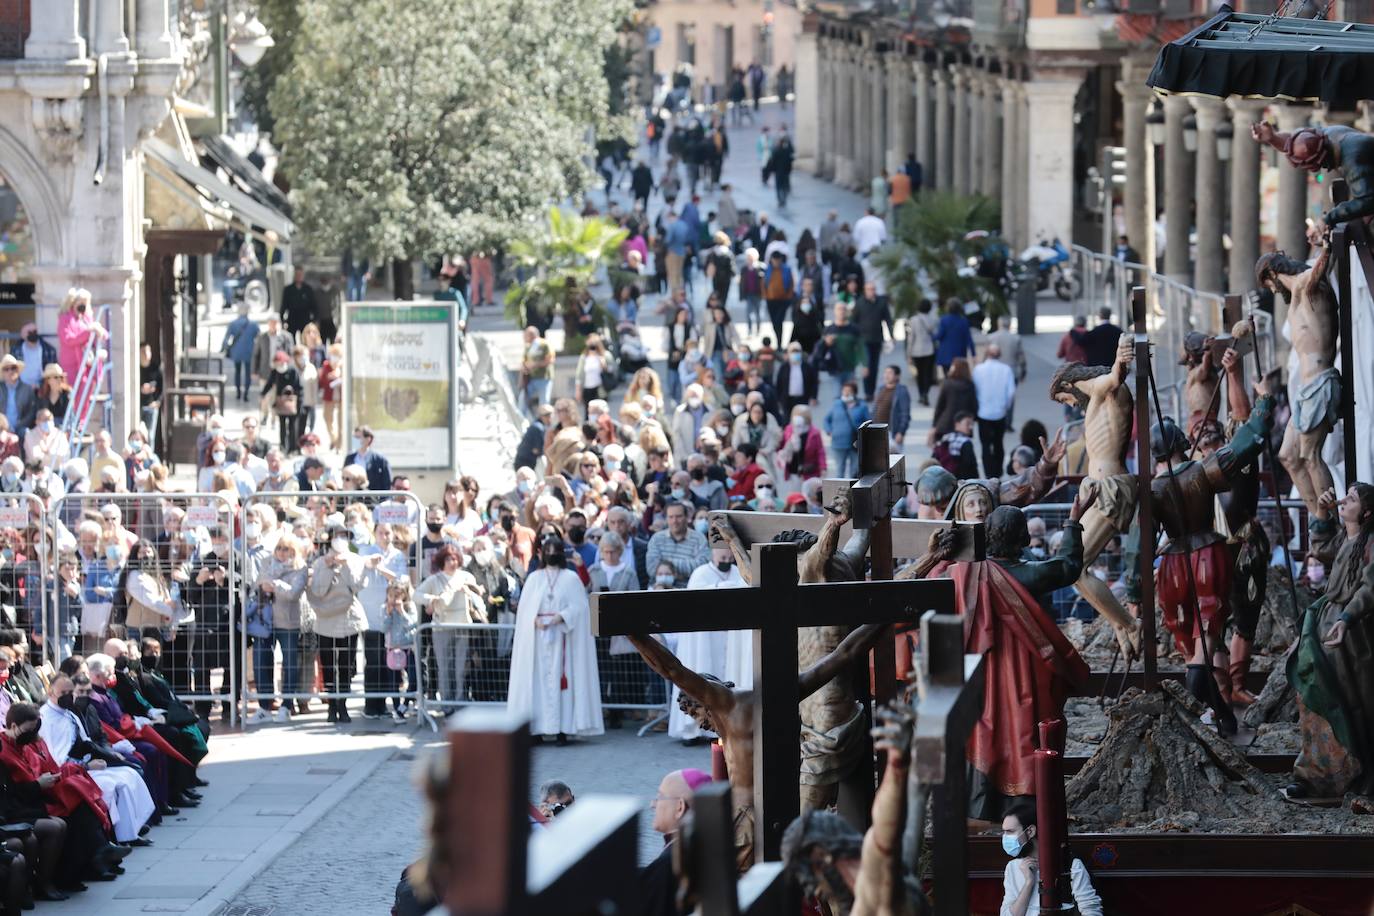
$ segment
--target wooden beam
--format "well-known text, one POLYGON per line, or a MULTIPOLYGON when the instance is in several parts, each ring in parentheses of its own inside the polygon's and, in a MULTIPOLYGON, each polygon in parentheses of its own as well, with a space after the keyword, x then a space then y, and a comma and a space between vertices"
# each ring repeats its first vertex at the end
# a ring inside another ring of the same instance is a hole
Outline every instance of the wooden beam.
MULTIPOLYGON (((808 603, 798 593, 797 544, 757 544, 752 547, 752 559, 761 586, 766 589, 766 600, 757 601, 763 614, 762 625, 753 635, 753 658, 755 707, 754 736, 755 847, 758 860, 775 861, 781 859, 781 841, 784 830, 800 813, 800 800, 797 785, 801 759, 798 673, 798 644, 794 614, 808 603)), ((723 591, 745 595, 753 589, 713 590, 712 600, 723 591)))
MULTIPOLYGON (((1336 258, 1337 284, 1337 306, 1339 327, 1341 364, 1341 408, 1345 477, 1347 485, 1358 478, 1358 444, 1354 368, 1356 364, 1353 334, 1353 314, 1355 304, 1352 297, 1351 268, 1351 251, 1357 240, 1368 239, 1362 221, 1354 220, 1337 225, 1332 231, 1331 242, 1336 258)), ((1329 186, 1332 203, 1344 203, 1349 197, 1348 183, 1342 178, 1335 178, 1329 186)))
MULTIPOLYGON (((983 559, 984 540, 982 524, 977 523, 914 519, 892 519, 892 556, 906 559, 918 559, 926 554, 931 533, 953 527, 959 533, 959 539, 953 561, 975 561, 983 559)), ((753 512, 731 510, 712 512, 712 516, 724 516, 746 544, 765 542, 788 530, 801 530, 818 534, 824 522, 824 516, 807 514, 753 512)), ((839 542, 842 546, 855 529, 852 521, 841 529, 839 542)))
POLYGON ((450 912, 486 916, 502 916, 513 911, 525 895, 527 867, 528 805, 530 757, 530 741, 527 724, 501 707, 468 707, 454 718, 450 735, 448 787, 446 797, 445 841, 449 855, 449 878, 444 887, 444 903, 450 912))
POLYGON ((1153 689, 1156 680, 1155 589, 1154 575, 1155 541, 1150 494, 1154 467, 1149 434, 1152 424, 1150 406, 1150 389, 1151 355, 1147 321, 1148 306, 1145 287, 1136 286, 1131 290, 1135 338, 1135 400, 1137 437, 1138 571, 1140 580, 1139 599, 1144 676, 1143 681, 1146 690, 1153 689))

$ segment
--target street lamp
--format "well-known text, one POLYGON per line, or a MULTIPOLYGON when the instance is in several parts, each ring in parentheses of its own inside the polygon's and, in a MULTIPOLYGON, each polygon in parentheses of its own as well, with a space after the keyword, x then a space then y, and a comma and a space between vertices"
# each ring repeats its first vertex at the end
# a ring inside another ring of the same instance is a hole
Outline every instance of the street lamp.
POLYGON ((1195 114, 1191 113, 1183 119, 1183 138, 1185 150, 1190 153, 1196 152, 1198 147, 1197 136, 1197 119, 1195 114))
POLYGON ((229 42, 230 47, 245 66, 252 68, 260 61, 268 49, 276 44, 265 27, 256 16, 249 19, 241 12, 235 16, 233 33, 229 42))
POLYGON ((1234 134, 1234 125, 1227 119, 1219 125, 1216 131, 1216 149, 1218 160, 1224 163, 1229 161, 1231 157, 1234 134))
POLYGON ((1162 105, 1157 98, 1150 108, 1145 120, 1149 143, 1155 147, 1163 146, 1166 139, 1166 120, 1162 105))

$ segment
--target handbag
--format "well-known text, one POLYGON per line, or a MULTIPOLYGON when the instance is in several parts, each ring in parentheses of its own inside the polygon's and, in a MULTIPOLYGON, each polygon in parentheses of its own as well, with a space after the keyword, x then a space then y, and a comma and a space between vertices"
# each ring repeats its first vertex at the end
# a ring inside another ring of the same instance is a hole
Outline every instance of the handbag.
POLYGON ((277 394, 273 401, 272 408, 275 415, 280 416, 295 416, 298 412, 298 397, 294 389, 287 387, 277 394))
POLYGON ((246 615, 246 631, 249 636, 260 638, 268 638, 272 635, 273 623, 273 606, 271 600, 266 600, 260 595, 255 595, 249 602, 246 615))
POLYGON ((386 664, 388 669, 394 671, 404 671, 408 666, 408 649, 398 647, 387 649, 386 656, 386 664))

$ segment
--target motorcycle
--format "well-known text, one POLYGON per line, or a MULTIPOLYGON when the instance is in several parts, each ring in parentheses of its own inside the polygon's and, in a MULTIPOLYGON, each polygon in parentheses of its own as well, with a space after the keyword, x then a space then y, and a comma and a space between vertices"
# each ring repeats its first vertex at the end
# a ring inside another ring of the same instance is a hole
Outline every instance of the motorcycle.
POLYGON ((1058 297, 1065 301, 1072 301, 1082 295, 1082 281, 1073 267, 1070 252, 1056 237, 1051 243, 1041 239, 1038 244, 1029 247, 1021 253, 1020 258, 1035 277, 1038 291, 1052 288, 1058 297))

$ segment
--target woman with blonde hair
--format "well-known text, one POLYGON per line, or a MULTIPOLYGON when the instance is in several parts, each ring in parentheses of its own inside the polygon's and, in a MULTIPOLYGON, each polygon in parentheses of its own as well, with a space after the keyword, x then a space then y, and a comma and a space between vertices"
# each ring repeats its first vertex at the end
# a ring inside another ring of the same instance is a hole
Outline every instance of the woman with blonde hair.
POLYGON ((45 407, 51 411, 53 419, 59 426, 63 423, 69 406, 71 387, 66 373, 60 364, 53 363, 44 367, 41 383, 37 392, 37 403, 40 408, 45 407))
POLYGON ((635 372, 627 389, 623 400, 626 405, 639 405, 643 396, 648 395, 654 399, 659 414, 663 413, 664 405, 663 390, 658 373, 652 368, 646 366, 635 372))
POLYGON ((662 449, 669 453, 669 466, 673 465, 672 449, 668 439, 662 427, 656 424, 647 424, 639 430, 638 443, 646 455, 652 454, 655 450, 662 449))
POLYGON ((314 321, 304 327, 301 332, 299 345, 305 347, 309 358, 312 364, 317 369, 324 363, 327 353, 319 327, 314 321))
POLYGON ((93 334, 101 341, 107 340, 110 334, 94 319, 91 294, 87 289, 71 288, 64 299, 58 318, 58 332, 59 344, 58 361, 67 378, 76 378, 85 349, 93 334))

